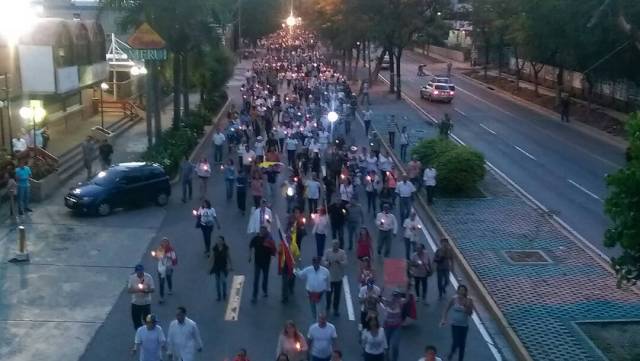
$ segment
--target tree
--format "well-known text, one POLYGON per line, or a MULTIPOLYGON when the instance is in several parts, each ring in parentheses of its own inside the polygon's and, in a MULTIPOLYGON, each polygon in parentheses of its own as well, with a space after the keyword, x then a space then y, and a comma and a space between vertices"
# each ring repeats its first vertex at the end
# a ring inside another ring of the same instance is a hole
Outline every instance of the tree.
POLYGON ((611 258, 612 264, 618 276, 619 284, 626 281, 634 285, 640 278, 640 113, 633 113, 627 123, 627 132, 629 139, 628 160, 627 165, 616 173, 607 177, 607 183, 610 193, 605 203, 605 211, 611 219, 612 224, 606 232, 604 242, 605 246, 610 248, 619 246, 622 250, 622 255, 611 258))

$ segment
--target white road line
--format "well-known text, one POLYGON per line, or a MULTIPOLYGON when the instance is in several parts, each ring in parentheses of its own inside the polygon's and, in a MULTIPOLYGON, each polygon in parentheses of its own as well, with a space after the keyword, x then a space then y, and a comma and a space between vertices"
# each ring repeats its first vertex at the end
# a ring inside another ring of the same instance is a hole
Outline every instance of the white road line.
POLYGON ((344 291, 346 307, 347 307, 348 319, 351 321, 355 321, 355 316, 353 304, 350 290, 350 286, 347 275, 343 276, 343 291, 344 291))
POLYGON ((600 197, 593 193, 574 181, 570 179, 567 179, 567 181, 576 187, 589 195, 594 198, 602 202, 603 201, 600 197))
POLYGON ((238 319, 241 300, 242 295, 243 285, 245 281, 245 275, 233 275, 232 283, 229 294, 229 299, 225 315, 225 321, 237 321, 238 319))
POLYGON ((457 108, 454 108, 455 111, 464 116, 466 116, 466 114, 462 111, 457 108))
POLYGON ((497 133, 486 126, 484 124, 480 123, 479 124, 480 126, 491 133, 495 135, 497 134, 497 133))
MULTIPOLYGON (((535 205, 544 212, 549 213, 548 207, 546 207, 530 194, 517 184, 503 172, 486 159, 485 161, 486 165, 494 171, 529 201, 535 205)), ((550 216, 575 237, 582 242, 582 244, 601 257, 606 263, 610 262, 609 257, 574 229, 561 218, 554 214, 550 216)), ((424 115, 429 120, 437 124, 436 119, 417 104, 408 96, 403 91, 403 97, 409 104, 413 105, 415 109, 424 115)), ((463 141, 451 133, 451 136, 454 140, 463 145, 465 145, 463 141)), ((379 77, 388 83, 388 80, 381 76, 379 77)))
POLYGON ((514 145, 513 145, 515 148, 524 154, 528 157, 533 160, 537 160, 536 158, 529 153, 524 150, 518 146, 514 145))
MULTIPOLYGON (((472 315, 472 319, 477 328, 494 357, 498 361, 502 361, 502 357, 500 353, 496 347, 491 337, 476 312, 472 315)), ((427 231, 425 226, 420 217, 417 217, 421 229, 429 245, 433 252, 437 251, 437 246, 435 242, 431 236, 427 231)), ((455 276, 451 272, 450 277, 451 286, 456 290, 459 284, 459 283, 455 276)))

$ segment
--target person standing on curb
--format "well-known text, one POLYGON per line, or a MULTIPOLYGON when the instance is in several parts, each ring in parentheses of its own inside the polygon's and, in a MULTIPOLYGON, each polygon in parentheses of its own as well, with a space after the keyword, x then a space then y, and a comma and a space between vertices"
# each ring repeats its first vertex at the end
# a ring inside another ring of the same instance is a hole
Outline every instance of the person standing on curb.
MULTIPOLYGON (((276 250, 275 244, 265 226, 260 226, 260 232, 252 238, 249 246, 250 252, 253 250, 255 259, 254 268, 254 274, 253 291, 251 301, 254 305, 257 301, 258 290, 260 282, 260 276, 262 273, 262 285, 263 297, 268 297, 268 278, 271 259, 275 254, 276 250)), ((249 257, 249 263, 252 259, 251 253, 249 257)))
POLYGON ((203 345, 198 326, 194 321, 186 317, 187 312, 185 307, 179 306, 176 313, 176 319, 171 322, 168 330, 167 341, 168 346, 167 355, 169 361, 194 361, 196 351, 202 353, 203 345))
POLYGON ((211 205, 210 201, 205 199, 202 203, 202 206, 196 212, 197 219, 196 227, 201 229, 203 236, 203 240, 205 249, 204 253, 207 258, 210 254, 211 244, 211 235, 215 224, 220 231, 221 227, 218 221, 216 211, 211 205))
POLYGON ((442 299, 446 292, 446 288, 449 282, 449 275, 452 270, 453 272, 453 250, 447 238, 441 238, 440 245, 436 251, 434 257, 434 262, 436 265, 437 280, 439 295, 439 299, 442 299))
POLYGON ((330 361, 332 356, 333 350, 336 344, 337 338, 336 330, 334 325, 328 322, 327 322, 325 314, 321 312, 318 316, 318 321, 310 326, 307 336, 310 350, 310 361, 330 361))
POLYGON ((226 300, 227 296, 227 280, 228 274, 232 269, 232 264, 228 245, 227 245, 223 236, 219 236, 218 241, 212 250, 212 255, 209 260, 210 267, 209 274, 213 274, 215 276, 215 280, 217 297, 216 301, 226 300))
POLYGON ((168 239, 165 236, 162 240, 158 249, 152 252, 152 256, 156 257, 158 261, 157 267, 159 280, 159 293, 160 297, 159 302, 160 304, 164 303, 165 280, 168 287, 168 294, 171 295, 173 287, 173 272, 174 268, 177 264, 177 257, 175 252, 168 239))
POLYGON ((220 163, 222 162, 224 150, 223 149, 226 138, 224 134, 222 133, 220 129, 217 129, 215 133, 212 137, 212 141, 214 148, 214 162, 216 163, 220 163))
POLYGON ((331 306, 333 307, 333 317, 339 317, 339 308, 342 285, 342 280, 345 274, 345 270, 347 263, 347 256, 345 251, 339 248, 339 243, 337 240, 333 240, 331 249, 325 250, 323 258, 323 265, 329 270, 330 276, 330 289, 327 293, 326 302, 326 312, 329 313, 331 306))
POLYGON ((304 279, 306 283, 305 288, 308 294, 311 312, 314 320, 317 318, 317 305, 320 301, 324 293, 331 290, 330 285, 330 273, 328 269, 320 265, 321 260, 320 257, 313 257, 312 261, 312 265, 300 270, 294 270, 294 274, 298 277, 304 279))
POLYGON ((415 251, 411 257, 410 262, 410 273, 414 280, 416 299, 421 298, 424 305, 428 305, 427 301, 428 279, 432 273, 432 264, 428 254, 425 250, 425 244, 418 244, 415 251), (423 292, 420 292, 421 288, 423 292))
POLYGON ((437 182, 437 172, 435 168, 428 164, 424 171, 423 176, 423 182, 426 190, 427 196, 427 202, 430 206, 433 202, 434 193, 437 182))
POLYGON ((285 354, 289 361, 306 361, 307 359, 308 345, 303 335, 298 330, 294 322, 290 320, 285 322, 284 328, 282 332, 279 336, 276 351, 276 355, 285 354))
POLYGON ((391 242, 397 233, 397 223, 396 219, 394 215, 390 213, 390 208, 388 204, 383 205, 383 211, 379 213, 376 218, 376 224, 379 231, 379 235, 377 249, 377 254, 380 256, 384 247, 384 257, 389 257, 391 248, 391 242))
POLYGON ((385 352, 388 347, 384 330, 380 325, 377 317, 372 317, 367 320, 367 327, 362 332, 361 337, 361 341, 364 351, 364 361, 384 361, 385 352))
POLYGON ((166 339, 163 330, 157 323, 156 315, 150 314, 145 317, 145 325, 138 328, 136 330, 134 341, 134 345, 131 351, 132 355, 135 355, 138 349, 140 349, 140 361, 162 361, 162 351, 166 349, 166 339))
POLYGON ((142 326, 144 321, 151 313, 151 295, 155 290, 153 278, 150 274, 144 272, 144 266, 141 264, 137 264, 134 269, 134 273, 129 276, 128 285, 128 293, 131 294, 131 313, 134 329, 137 330, 142 326))
POLYGON ((186 203, 188 195, 188 200, 192 200, 192 181, 193 175, 195 168, 194 164, 189 161, 188 155, 185 154, 183 159, 180 165, 180 177, 182 192, 182 202, 186 203))
POLYGON ((111 165, 111 157, 114 151, 113 146, 109 143, 108 139, 104 139, 98 148, 98 150, 100 157, 101 165, 101 169, 104 170, 108 169, 111 165))
POLYGON ((17 202, 18 214, 22 215, 26 212, 32 212, 32 209, 29 208, 30 190, 30 179, 32 175, 31 168, 27 164, 27 159, 20 160, 20 166, 15 169, 15 176, 17 184, 17 202))
POLYGON ((96 157, 96 146, 92 136, 88 136, 85 140, 81 145, 81 149, 82 151, 84 168, 86 169, 87 175, 86 180, 90 180, 93 175, 93 168, 92 168, 94 160, 96 157))
POLYGON ((459 285, 456 294, 448 303, 442 314, 440 325, 441 327, 446 325, 447 321, 447 316, 452 310, 450 320, 452 335, 452 346, 447 358, 448 360, 452 360, 454 354, 458 350, 458 361, 463 361, 465 352, 466 341, 469 325, 469 320, 475 311, 473 300, 468 295, 468 288, 464 285, 459 285))

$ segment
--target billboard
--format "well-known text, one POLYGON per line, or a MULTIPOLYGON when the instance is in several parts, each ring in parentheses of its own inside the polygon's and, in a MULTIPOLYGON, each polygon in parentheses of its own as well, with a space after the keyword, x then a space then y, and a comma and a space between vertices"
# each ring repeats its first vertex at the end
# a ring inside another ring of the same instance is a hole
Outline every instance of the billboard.
POLYGON ((56 73, 54 69, 53 56, 53 51, 51 46, 18 45, 20 72, 23 93, 56 93, 56 82, 55 77, 56 73))

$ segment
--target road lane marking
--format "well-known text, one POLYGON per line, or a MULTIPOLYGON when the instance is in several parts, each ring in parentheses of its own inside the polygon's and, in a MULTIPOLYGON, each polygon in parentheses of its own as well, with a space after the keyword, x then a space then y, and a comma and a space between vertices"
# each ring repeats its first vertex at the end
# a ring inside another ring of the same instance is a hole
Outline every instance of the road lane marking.
POLYGON ((232 281, 231 288, 229 294, 229 299, 225 315, 225 321, 237 321, 238 319, 241 300, 243 287, 245 280, 245 275, 234 275, 232 281))
POLYGON ((454 110, 463 116, 466 116, 466 114, 462 111, 457 108, 454 108, 454 110))
POLYGON ((603 201, 600 197, 593 193, 574 181, 570 179, 567 179, 569 183, 570 183, 576 187, 589 195, 594 198, 602 202, 603 201))
POLYGON ((480 126, 491 133, 495 135, 497 134, 497 133, 486 126, 484 124, 480 123, 479 124, 480 126))
POLYGON ((515 148, 524 154, 528 157, 533 160, 538 160, 535 157, 521 148, 519 146, 513 145, 515 148))
MULTIPOLYGON (((495 172, 527 200, 532 203, 544 212, 549 212, 548 208, 546 207, 509 177, 489 161, 485 160, 486 165, 495 172)), ((593 252, 598 255, 606 262, 611 262, 608 256, 589 241, 561 218, 552 213, 551 217, 575 237, 582 242, 583 245, 593 252)), ((419 112, 423 114, 426 118, 436 124, 438 123, 434 117, 411 99, 406 93, 402 92, 403 98, 419 112)), ((451 133, 451 137, 460 144, 465 145, 463 141, 451 133)), ((383 76, 379 76, 384 82, 389 83, 383 76)))
MULTIPOLYGON (((491 337, 485 327, 482 321, 475 311, 472 316, 473 321, 481 335, 494 357, 498 361, 502 361, 502 357, 500 353, 496 347, 491 337)), ((434 253, 437 249, 437 245, 431 236, 427 231, 425 226, 420 217, 417 217, 420 227, 430 247, 434 253)), ((451 285, 454 290, 458 288, 459 284, 457 279, 452 272, 451 274, 450 272, 449 279, 451 285)), ((417 212, 415 208, 412 211, 417 212)))
POLYGON ((344 275, 342 284, 345 297, 345 301, 347 309, 348 319, 351 321, 355 321, 355 316, 353 304, 350 289, 348 278, 346 275, 344 275))

